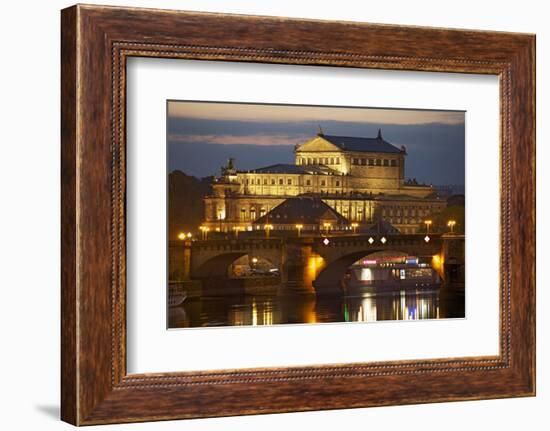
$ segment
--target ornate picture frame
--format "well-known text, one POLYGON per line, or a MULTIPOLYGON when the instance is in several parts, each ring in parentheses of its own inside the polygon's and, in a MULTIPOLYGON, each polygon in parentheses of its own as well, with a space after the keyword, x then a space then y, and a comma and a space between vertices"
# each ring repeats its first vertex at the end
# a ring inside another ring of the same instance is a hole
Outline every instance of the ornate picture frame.
POLYGON ((526 396, 535 395, 535 35, 281 18, 80 5, 62 11, 61 41, 62 193, 62 308, 61 419, 76 425, 81 425, 406 404, 526 396), (327 66, 374 69, 468 73, 498 75, 500 85, 500 164, 501 168, 500 223, 500 352, 498 356, 318 365, 311 366, 133 374, 126 372, 126 82, 126 59, 140 57, 327 66))

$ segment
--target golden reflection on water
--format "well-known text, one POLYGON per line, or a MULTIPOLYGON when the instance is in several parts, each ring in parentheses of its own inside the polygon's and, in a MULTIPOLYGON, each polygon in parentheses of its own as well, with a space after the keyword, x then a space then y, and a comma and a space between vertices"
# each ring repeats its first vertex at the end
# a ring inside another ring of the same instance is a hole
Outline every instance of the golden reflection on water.
POLYGON ((414 320, 439 318, 439 304, 437 299, 430 296, 408 295, 406 291, 401 291, 397 294, 393 295, 389 298, 381 298, 376 295, 368 294, 363 297, 358 306, 357 310, 348 321, 363 322, 372 322, 380 320, 414 320), (390 301, 392 307, 384 307, 384 302, 390 301))
POLYGON ((369 322, 393 320, 413 320, 464 317, 464 289, 449 293, 437 289, 432 291, 399 291, 381 294, 371 293, 353 297, 339 296, 316 297, 312 295, 235 297, 192 299, 186 300, 182 306, 169 309, 169 327, 240 326, 259 326, 281 324, 345 322, 369 322))

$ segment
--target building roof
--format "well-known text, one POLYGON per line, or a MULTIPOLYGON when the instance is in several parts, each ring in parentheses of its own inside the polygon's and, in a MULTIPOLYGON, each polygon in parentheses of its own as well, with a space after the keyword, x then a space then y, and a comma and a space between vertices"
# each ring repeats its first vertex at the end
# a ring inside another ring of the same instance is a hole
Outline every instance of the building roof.
POLYGON ((382 219, 380 219, 372 225, 361 231, 361 233, 367 234, 378 235, 387 235, 398 234, 401 232, 387 221, 382 219))
POLYGON ((336 225, 343 224, 349 224, 348 220, 338 213, 319 198, 313 197, 292 197, 287 199, 266 214, 255 221, 254 224, 288 224, 319 225, 325 222, 330 222, 336 225))
POLYGON ((325 166, 319 165, 308 165, 282 164, 277 164, 269 166, 247 171, 247 173, 260 173, 283 174, 309 174, 332 175, 341 175, 341 173, 330 168, 325 166))
POLYGON ((399 149, 382 138, 380 129, 376 138, 355 137, 330 135, 319 134, 319 136, 342 149, 346 151, 367 152, 390 153, 399 153, 404 152, 404 149, 399 149))

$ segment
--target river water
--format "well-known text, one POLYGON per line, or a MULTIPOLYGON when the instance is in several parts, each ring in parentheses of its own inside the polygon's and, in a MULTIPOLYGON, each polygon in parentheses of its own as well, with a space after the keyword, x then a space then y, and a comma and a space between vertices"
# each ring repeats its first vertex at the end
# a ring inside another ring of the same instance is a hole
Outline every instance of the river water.
POLYGON ((188 298, 182 305, 169 308, 169 328, 229 326, 319 323, 344 322, 372 322, 376 321, 460 318, 465 316, 465 305, 464 285, 442 285, 420 290, 398 290, 388 291, 387 287, 378 291, 352 296, 337 295, 333 296, 296 295, 276 296, 237 296, 202 298, 188 298))

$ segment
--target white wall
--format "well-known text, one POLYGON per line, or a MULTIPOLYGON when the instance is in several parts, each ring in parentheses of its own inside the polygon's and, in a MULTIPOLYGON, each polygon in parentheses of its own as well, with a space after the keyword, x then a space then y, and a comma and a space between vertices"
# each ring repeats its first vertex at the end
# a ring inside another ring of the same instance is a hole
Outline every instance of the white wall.
MULTIPOLYGON (((0 213, 0 315, 2 332, 0 392, 3 406, 0 421, 3 429, 70 429, 57 420, 59 391, 59 34, 59 9, 72 4, 64 0, 3 2, 0 23, 2 36, 0 145, 1 206, 0 213)), ((550 163, 550 151, 542 143, 548 140, 549 122, 539 120, 537 125, 539 166, 538 177, 538 267, 538 397, 532 398, 303 413, 129 425, 109 429, 133 429, 246 430, 291 428, 358 429, 458 430, 487 428, 503 430, 530 429, 548 429, 550 380, 548 347, 549 319, 543 313, 544 306, 550 306, 549 296, 542 290, 550 281, 544 270, 544 261, 549 252, 543 244, 550 241, 550 231, 542 221, 549 218, 549 192, 543 186, 550 187, 550 170, 543 171, 540 166, 550 163)), ((550 104, 548 100, 550 36, 547 12, 542 1, 464 1, 448 3, 439 1, 402 1, 366 2, 343 0, 329 2, 288 0, 244 1, 202 0, 198 1, 138 0, 112 2, 104 0, 100 3, 151 7, 388 23, 527 32, 537 33, 537 111, 539 119, 550 118, 550 104)))

